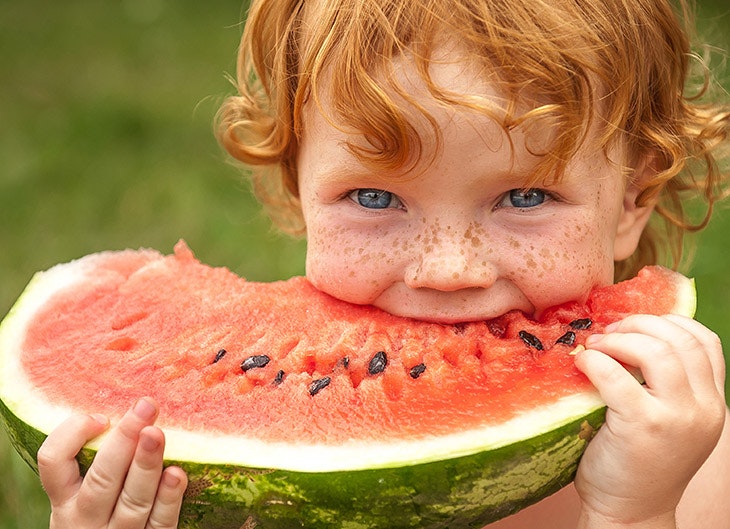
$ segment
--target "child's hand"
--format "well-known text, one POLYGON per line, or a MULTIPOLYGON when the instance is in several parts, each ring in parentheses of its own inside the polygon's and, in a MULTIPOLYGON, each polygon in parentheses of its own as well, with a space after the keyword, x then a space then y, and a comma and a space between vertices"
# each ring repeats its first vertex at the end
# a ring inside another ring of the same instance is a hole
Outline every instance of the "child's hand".
POLYGON ((81 477, 75 456, 86 442, 108 429, 108 420, 99 416, 80 415, 69 418, 50 434, 38 452, 38 462, 41 481, 49 497, 52 509, 50 529, 122 528, 127 529, 164 529, 176 527, 183 494, 187 485, 187 478, 181 468, 171 467, 163 470, 164 433, 153 425, 157 415, 157 406, 149 399, 141 399, 108 434, 85 478, 81 477))
POLYGON ((725 417, 724 381, 725 371, 721 346, 718 337, 695 320, 679 316, 657 316, 636 315, 608 327, 606 334, 589 337, 586 350, 577 355, 576 364, 593 382, 608 406, 606 422, 589 445, 579 466, 575 484, 581 498, 583 519, 600 519, 605 525, 647 527, 664 523, 672 527, 677 505, 689 481, 715 447, 722 431, 725 417), (640 368, 645 384, 641 385, 620 363, 640 368))

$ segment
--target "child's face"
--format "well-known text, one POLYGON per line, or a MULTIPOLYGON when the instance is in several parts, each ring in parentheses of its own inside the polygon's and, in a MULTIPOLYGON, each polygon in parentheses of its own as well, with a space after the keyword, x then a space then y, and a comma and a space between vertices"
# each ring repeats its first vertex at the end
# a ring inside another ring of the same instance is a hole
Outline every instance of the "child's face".
MULTIPOLYGON (((313 105, 308 106, 298 162, 300 191, 308 238, 307 275, 314 285, 340 299, 359 304, 372 304, 391 313, 430 321, 455 322, 493 318, 515 308, 533 314, 558 303, 584 299, 591 287, 612 283, 614 262, 631 255, 649 214, 633 206, 634 193, 625 191, 625 177, 600 149, 585 145, 569 165, 561 182, 522 192, 527 178, 539 159, 528 148, 541 141, 532 131, 526 147, 524 131, 517 129, 511 135, 512 145, 500 126, 487 117, 460 109, 439 107, 428 94, 408 63, 400 64, 400 73, 416 98, 436 118, 443 135, 442 148, 432 163, 421 162, 410 179, 375 172, 359 162, 347 147, 347 142, 363 142, 355 135, 349 135, 330 125, 313 105)), ((436 83, 460 93, 480 93, 497 101, 496 88, 457 64, 431 66, 436 83)), ((426 143, 422 159, 432 162, 433 146, 426 143)), ((420 129, 427 140, 430 129, 424 124, 420 129)))

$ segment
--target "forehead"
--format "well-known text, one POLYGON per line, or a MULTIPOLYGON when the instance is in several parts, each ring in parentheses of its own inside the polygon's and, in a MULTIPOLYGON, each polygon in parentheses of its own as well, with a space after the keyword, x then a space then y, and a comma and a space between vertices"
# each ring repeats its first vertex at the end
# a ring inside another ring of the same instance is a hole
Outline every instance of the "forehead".
MULTIPOLYGON (((625 97, 634 76, 634 71, 621 72, 619 65, 632 62, 628 51, 637 52, 636 46, 625 48, 625 19, 631 14, 636 19, 647 10, 631 3, 599 2, 577 3, 571 0, 532 1, 455 0, 451 2, 434 2, 430 0, 312 0, 296 12, 294 45, 284 49, 293 63, 286 82, 295 77, 298 91, 292 104, 296 134, 305 100, 320 93, 330 77, 332 82, 329 96, 337 108, 328 117, 355 130, 370 134, 368 120, 391 120, 390 124, 397 128, 378 90, 384 81, 394 81, 393 64, 410 53, 422 78, 427 78, 444 43, 460 42, 462 51, 491 78, 498 78, 507 103, 506 130, 525 121, 525 113, 515 108, 531 96, 542 104, 539 113, 542 128, 548 123, 562 128, 554 164, 559 171, 562 163, 582 142, 594 115, 596 101, 602 101, 604 120, 610 118, 613 125, 605 136, 603 146, 613 141, 625 126, 626 112, 635 108, 634 102, 647 96, 646 91, 634 91, 630 99, 625 97)), ((427 87, 436 97, 448 96, 435 85, 427 87)), ((473 101, 460 98, 458 104, 469 106, 473 101)))
MULTIPOLYGON (((535 125, 528 116, 537 109, 546 107, 547 100, 532 93, 527 89, 518 94, 511 94, 499 75, 499 70, 482 61, 475 60, 464 48, 452 41, 445 41, 435 49, 427 62, 422 62, 411 53, 400 54, 372 74, 373 84, 385 102, 385 117, 381 120, 365 105, 359 115, 347 102, 348 91, 344 94, 331 70, 321 75, 316 91, 303 108, 303 140, 336 142, 344 150, 377 154, 385 142, 366 126, 382 125, 382 132, 399 132, 408 137, 395 138, 394 145, 403 149, 413 148, 402 159, 402 168, 411 169, 414 163, 428 161, 438 154, 448 136, 457 135, 460 128, 471 128, 477 133, 482 145, 473 147, 496 150, 505 144, 536 156, 548 151, 556 132, 555 127, 535 125)), ((359 162, 369 162, 359 157, 359 162)))

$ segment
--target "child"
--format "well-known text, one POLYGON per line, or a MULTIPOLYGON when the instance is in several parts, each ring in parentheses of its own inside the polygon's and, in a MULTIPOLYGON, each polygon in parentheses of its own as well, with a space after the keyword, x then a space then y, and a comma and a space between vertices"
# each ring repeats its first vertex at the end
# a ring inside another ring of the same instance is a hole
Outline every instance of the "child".
MULTIPOLYGON (((634 274, 640 266, 657 261, 665 243, 677 264, 684 232, 690 229, 683 197, 701 197, 711 207, 720 196, 724 179, 713 154, 726 139, 730 118, 728 108, 701 104, 683 95, 690 68, 700 61, 690 54, 687 37, 667 0, 453 0, 344 0, 314 1, 260 0, 253 4, 242 41, 238 96, 229 99, 220 113, 221 142, 236 159, 264 169, 254 175, 257 192, 285 228, 307 232, 307 276, 320 289, 353 303, 374 305, 395 314, 441 322, 487 319, 516 308, 536 315, 551 305, 584 297, 591 288, 634 274), (665 222, 647 227, 653 215, 665 222)), ((723 393, 724 365, 719 339, 701 324, 685 317, 633 316, 590 338, 575 364, 591 379, 610 408, 606 420, 580 462, 575 484, 491 528, 730 528, 730 427, 723 393), (638 383, 620 364, 640 367, 646 384, 638 383)), ((105 417, 76 415, 51 434, 39 453, 40 476, 52 503, 51 528, 175 528, 186 477, 179 468, 162 469, 163 433, 153 425, 158 408, 144 398, 112 430, 83 481, 73 458, 82 445, 108 427, 105 417)))

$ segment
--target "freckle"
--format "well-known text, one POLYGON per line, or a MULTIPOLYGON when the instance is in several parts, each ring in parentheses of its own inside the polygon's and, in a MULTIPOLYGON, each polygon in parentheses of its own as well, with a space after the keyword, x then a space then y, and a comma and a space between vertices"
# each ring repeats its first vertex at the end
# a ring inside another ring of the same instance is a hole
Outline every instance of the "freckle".
POLYGON ((352 269, 349 273, 349 277, 353 278, 354 276, 355 278, 355 271, 353 270, 352 269))
POLYGON ((472 247, 478 248, 479 247, 483 244, 482 243, 480 239, 476 237, 472 237, 471 239, 471 243, 472 247))
POLYGON ((424 252, 429 253, 433 251, 433 246, 429 244, 430 245, 425 246, 424 251, 424 252))
POLYGON ((460 275, 458 272, 454 272, 452 275, 452 278, 455 279, 459 279, 460 275))
POLYGON ((535 268, 537 267, 537 263, 531 258, 529 259, 528 259, 527 263, 526 263, 529 268, 535 268))

